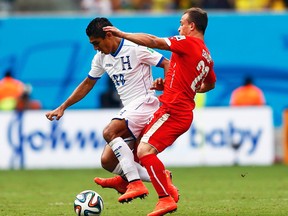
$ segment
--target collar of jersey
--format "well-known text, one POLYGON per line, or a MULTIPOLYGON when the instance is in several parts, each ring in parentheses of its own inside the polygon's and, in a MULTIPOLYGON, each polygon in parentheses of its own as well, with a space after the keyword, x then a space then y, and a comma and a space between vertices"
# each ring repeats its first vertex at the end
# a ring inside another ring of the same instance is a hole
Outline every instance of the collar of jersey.
POLYGON ((117 55, 120 51, 123 45, 124 41, 124 39, 122 38, 119 45, 117 49, 114 53, 109 53, 114 57, 118 56, 117 55))

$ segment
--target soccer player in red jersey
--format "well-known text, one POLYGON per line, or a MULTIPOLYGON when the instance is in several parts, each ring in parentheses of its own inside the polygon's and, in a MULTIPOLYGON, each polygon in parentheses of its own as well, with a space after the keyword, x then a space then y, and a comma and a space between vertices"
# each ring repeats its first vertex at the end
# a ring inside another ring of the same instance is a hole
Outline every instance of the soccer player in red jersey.
MULTIPOLYGON (((165 80, 158 79, 156 84, 163 84, 163 93, 160 97, 161 106, 154 114, 152 119, 144 130, 144 134, 138 147, 137 154, 141 163, 147 170, 153 185, 159 197, 159 200, 153 212, 147 216, 159 216, 177 210, 177 204, 168 192, 168 184, 165 175, 165 169, 164 165, 156 155, 161 152, 174 143, 176 139, 190 128, 193 118, 193 110, 195 106, 194 98, 197 93, 203 93, 215 88, 216 77, 213 67, 213 61, 210 55, 209 51, 204 42, 204 35, 208 22, 208 17, 206 12, 199 8, 189 8, 183 15, 180 21, 180 26, 178 30, 181 35, 168 38, 159 38, 155 36, 141 33, 137 34, 127 33, 121 31, 114 27, 105 27, 104 30, 112 32, 116 36, 124 38, 138 44, 157 49, 170 50, 172 53, 169 70, 165 77, 165 80)), ((126 193, 122 195, 122 199, 130 200, 133 195, 135 188, 129 188, 129 184, 126 193)))

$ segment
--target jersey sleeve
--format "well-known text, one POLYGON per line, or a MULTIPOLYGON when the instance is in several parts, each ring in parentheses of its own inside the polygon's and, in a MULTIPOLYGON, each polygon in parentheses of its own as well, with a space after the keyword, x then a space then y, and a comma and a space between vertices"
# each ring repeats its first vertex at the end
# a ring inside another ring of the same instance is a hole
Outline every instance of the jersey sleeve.
POLYGON ((174 37, 164 38, 166 42, 170 48, 171 51, 179 54, 183 54, 190 51, 186 48, 189 47, 188 42, 185 36, 172 36, 174 37))
POLYGON ((137 59, 142 63, 144 63, 148 65, 155 66, 159 66, 160 64, 164 58, 164 56, 158 52, 150 48, 142 46, 138 46, 136 51, 137 59))
POLYGON ((101 60, 102 62, 101 58, 101 54, 99 53, 97 53, 94 57, 91 63, 91 68, 88 74, 88 77, 93 79, 97 79, 101 78, 101 77, 104 73, 105 71, 103 67, 102 68, 101 60))

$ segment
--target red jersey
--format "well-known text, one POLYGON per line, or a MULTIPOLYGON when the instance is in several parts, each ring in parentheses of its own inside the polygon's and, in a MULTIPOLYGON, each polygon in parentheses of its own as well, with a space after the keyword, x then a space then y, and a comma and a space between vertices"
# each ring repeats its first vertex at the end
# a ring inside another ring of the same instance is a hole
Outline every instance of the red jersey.
POLYGON ((170 66, 169 70, 166 75, 165 80, 165 89, 163 93, 159 98, 163 105, 176 110, 181 109, 181 111, 190 111, 195 108, 195 104, 194 99, 197 89, 199 89, 203 81, 213 83, 216 81, 216 76, 214 72, 213 66, 214 64, 209 52, 209 51, 204 43, 204 41, 198 38, 189 36, 176 36, 165 39, 167 43, 170 47, 172 54, 170 61, 170 66))

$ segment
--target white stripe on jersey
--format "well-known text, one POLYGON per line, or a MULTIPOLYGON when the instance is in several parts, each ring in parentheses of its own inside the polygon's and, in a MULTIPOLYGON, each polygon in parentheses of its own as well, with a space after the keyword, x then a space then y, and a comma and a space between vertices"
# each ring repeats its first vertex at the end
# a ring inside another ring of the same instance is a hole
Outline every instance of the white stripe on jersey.
POLYGON ((157 130, 159 128, 166 122, 170 115, 171 114, 166 113, 154 123, 151 128, 147 131, 146 132, 141 139, 141 142, 144 142, 149 144, 149 140, 150 138, 157 130))
POLYGON ((118 49, 117 49, 116 53, 106 55, 102 53, 98 52, 94 57, 92 61, 91 69, 88 75, 93 78, 100 78, 106 71, 110 77, 113 81, 124 106, 125 106, 135 99, 142 96, 153 94, 155 94, 155 90, 150 90, 153 80, 151 66, 155 66, 161 63, 164 57, 159 53, 149 48, 141 46, 124 39, 122 39, 118 49))

